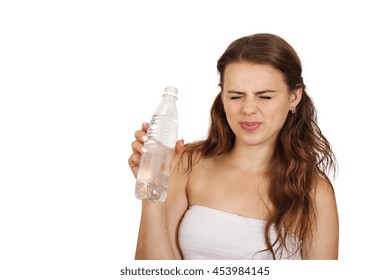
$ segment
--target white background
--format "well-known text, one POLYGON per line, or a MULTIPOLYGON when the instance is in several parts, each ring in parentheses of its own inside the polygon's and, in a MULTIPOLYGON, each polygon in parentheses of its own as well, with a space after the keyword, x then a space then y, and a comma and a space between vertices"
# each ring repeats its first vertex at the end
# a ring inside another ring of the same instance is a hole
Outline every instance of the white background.
POLYGON ((0 279, 117 279, 121 268, 140 265, 133 261, 139 222, 140 202, 134 198, 134 179, 127 165, 134 133, 144 121, 149 121, 165 86, 172 85, 179 89, 178 109, 180 118, 179 137, 188 142, 203 138, 207 132, 210 106, 215 95, 218 81, 216 62, 230 42, 242 36, 262 32, 274 33, 283 37, 296 49, 303 63, 305 84, 318 110, 320 128, 333 146, 340 168, 334 184, 338 202, 340 221, 340 253, 338 262, 309 262, 295 266, 271 262, 274 274, 300 279, 369 275, 384 273, 389 251, 387 231, 389 207, 387 196, 390 185, 388 180, 389 136, 385 135, 389 119, 389 17, 383 1, 91 1, 0 1, 0 279))

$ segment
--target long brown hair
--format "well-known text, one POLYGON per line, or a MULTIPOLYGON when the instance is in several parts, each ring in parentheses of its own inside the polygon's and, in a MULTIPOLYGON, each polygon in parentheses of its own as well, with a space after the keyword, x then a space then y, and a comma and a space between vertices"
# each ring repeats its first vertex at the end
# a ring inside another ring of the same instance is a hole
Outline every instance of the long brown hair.
POLYGON ((328 174, 336 171, 336 160, 329 143, 323 135, 317 124, 317 114, 313 103, 307 92, 302 76, 302 68, 300 60, 296 52, 284 39, 272 34, 256 34, 238 39, 231 43, 218 61, 217 66, 220 77, 221 92, 217 95, 211 109, 211 121, 207 138, 201 141, 195 142, 187 146, 189 173, 194 163, 202 157, 206 158, 216 156, 228 152, 233 148, 235 141, 235 135, 228 124, 223 107, 222 96, 225 69, 229 63, 242 62, 270 65, 282 73, 286 84, 291 92, 302 88, 302 98, 294 113, 290 112, 277 138, 274 151, 268 167, 269 189, 268 195, 274 209, 270 216, 264 233, 268 248, 275 259, 277 251, 282 250, 287 247, 288 233, 292 233, 301 240, 310 232, 315 221, 314 204, 312 196, 317 176, 321 177, 331 184, 328 174), (271 241, 269 235, 272 226, 276 230, 278 237, 277 241, 271 241), (195 161, 193 158, 195 151, 197 156, 195 161))

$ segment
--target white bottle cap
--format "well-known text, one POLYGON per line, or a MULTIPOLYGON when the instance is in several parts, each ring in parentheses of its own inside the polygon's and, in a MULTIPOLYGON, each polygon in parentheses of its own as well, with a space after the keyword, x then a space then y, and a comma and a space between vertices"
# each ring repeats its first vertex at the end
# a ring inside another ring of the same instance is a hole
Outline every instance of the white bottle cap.
POLYGON ((167 95, 165 94, 171 95, 177 97, 178 93, 178 89, 175 87, 171 86, 167 86, 166 88, 165 86, 164 94, 162 95, 167 95))

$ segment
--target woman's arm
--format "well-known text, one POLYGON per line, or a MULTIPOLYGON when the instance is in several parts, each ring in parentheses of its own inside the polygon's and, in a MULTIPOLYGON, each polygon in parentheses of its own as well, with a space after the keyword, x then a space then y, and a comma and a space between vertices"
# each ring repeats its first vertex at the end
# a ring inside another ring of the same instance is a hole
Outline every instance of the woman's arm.
MULTIPOLYGON (((186 191, 187 177, 182 165, 178 164, 180 156, 184 148, 184 143, 182 140, 177 142, 175 149, 175 155, 173 163, 173 167, 168 189, 168 197, 166 202, 162 203, 151 203, 146 200, 142 200, 142 211, 137 245, 135 259, 180 259, 181 255, 177 240, 177 232, 181 219, 185 212, 188 206, 186 191)), ((141 130, 135 132, 135 140, 132 144, 133 152, 128 161, 130 167, 134 175, 137 175, 139 165, 145 138, 149 124, 144 123, 141 130)))
POLYGON ((166 215, 166 203, 153 203, 143 200, 142 203, 142 211, 140 224, 137 245, 136 250, 135 259, 147 260, 154 259, 173 259, 174 257, 173 250, 169 240, 168 229, 166 215))
POLYGON ((338 259, 339 228, 339 224, 336 200, 332 186, 323 179, 318 179, 318 183, 314 194, 315 210, 316 219, 312 233, 312 238, 305 238, 303 245, 303 259, 322 260, 334 260, 338 259))
POLYGON ((175 259, 182 259, 182 254, 179 246, 178 239, 179 226, 184 215, 189 206, 187 194, 187 187, 189 175, 185 170, 187 161, 187 156, 185 153, 175 168, 170 179, 168 194, 166 204, 168 232, 175 259))
POLYGON ((169 183, 167 200, 163 203, 151 203, 144 199, 142 205, 142 212, 137 246, 135 259, 182 259, 181 252, 178 243, 178 231, 181 220, 188 207, 188 202, 186 193, 187 179, 187 175, 184 171, 182 164, 180 164, 173 170, 169 183))

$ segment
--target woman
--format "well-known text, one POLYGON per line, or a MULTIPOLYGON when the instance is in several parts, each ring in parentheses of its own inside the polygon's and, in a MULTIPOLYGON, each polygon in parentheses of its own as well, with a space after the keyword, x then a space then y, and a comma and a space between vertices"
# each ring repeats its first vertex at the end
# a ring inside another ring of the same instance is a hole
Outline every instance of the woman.
MULTIPOLYGON (((305 90, 300 60, 293 48, 283 38, 270 34, 256 34, 238 39, 231 44, 220 58, 217 65, 220 76, 220 91, 211 108, 211 122, 207 139, 183 146, 183 141, 178 141, 176 148, 176 161, 170 181, 167 201, 162 204, 142 201, 142 213, 136 253, 136 259, 338 259, 338 217, 335 196, 328 173, 335 170, 335 160, 330 145, 317 126, 315 108, 305 90)), ((132 142, 133 153, 129 159, 129 165, 136 176, 148 125, 144 124, 141 130, 136 132, 136 141, 132 142)))

